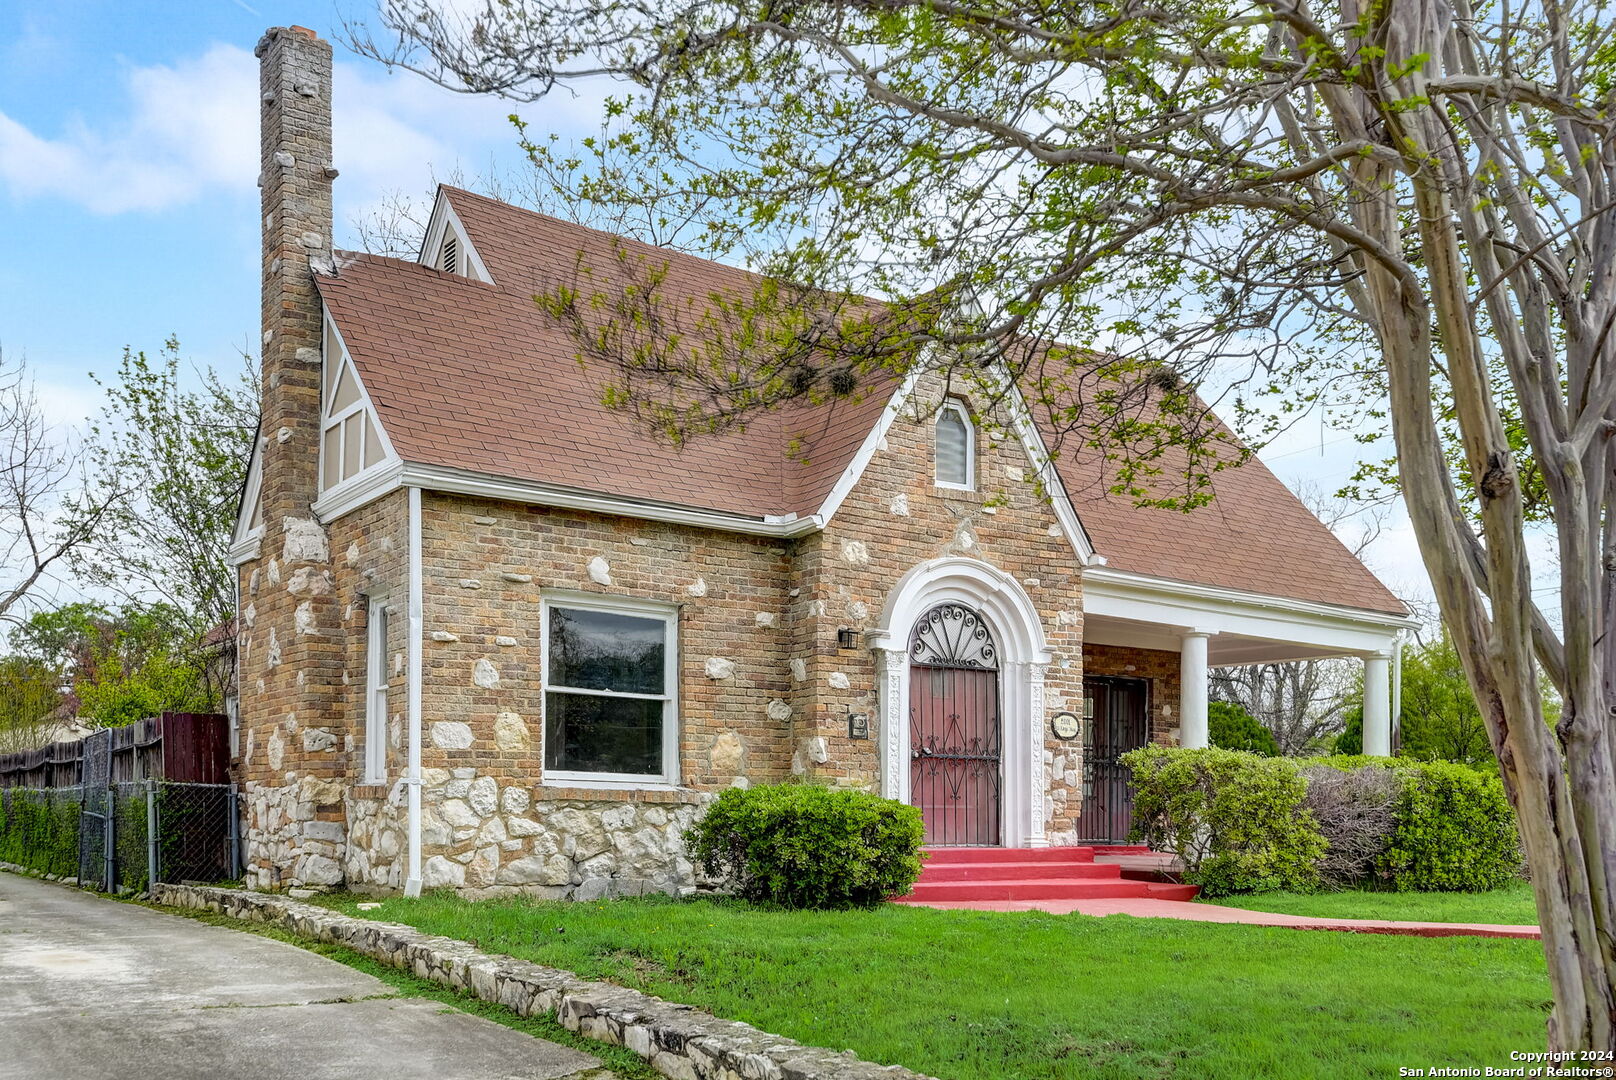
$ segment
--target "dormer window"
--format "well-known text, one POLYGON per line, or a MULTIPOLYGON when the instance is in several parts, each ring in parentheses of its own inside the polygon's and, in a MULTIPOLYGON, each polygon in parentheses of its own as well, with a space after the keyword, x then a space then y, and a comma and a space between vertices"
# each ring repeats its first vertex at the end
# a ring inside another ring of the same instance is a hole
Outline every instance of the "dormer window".
POLYGON ((951 401, 944 404, 937 414, 934 428, 935 436, 935 482, 938 487, 959 490, 974 490, 974 427, 964 406, 958 402, 951 401))

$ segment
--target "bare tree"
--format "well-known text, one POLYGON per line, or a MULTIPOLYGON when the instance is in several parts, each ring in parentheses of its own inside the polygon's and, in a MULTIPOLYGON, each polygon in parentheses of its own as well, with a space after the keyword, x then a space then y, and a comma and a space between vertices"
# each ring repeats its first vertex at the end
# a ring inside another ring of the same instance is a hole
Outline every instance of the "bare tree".
POLYGON ((825 350, 857 381, 939 364, 990 384, 1005 369, 1048 420, 1112 463, 1117 494, 1160 505, 1195 507, 1213 496, 1212 474, 1231 461, 1208 432, 1195 384, 1239 364, 1253 371, 1226 399, 1237 416, 1257 414, 1268 389, 1279 413, 1335 393, 1388 413, 1414 533, 1489 732, 1531 865, 1554 1001, 1548 1040, 1557 1050, 1606 1049, 1616 1042, 1616 508, 1616 141, 1616 26, 1602 0, 1541 0, 1477 7, 1465 0, 1195 0, 1051 5, 1041 0, 681 0, 491 0, 480 9, 425 0, 384 0, 381 40, 355 27, 358 47, 459 90, 535 100, 559 84, 610 75, 631 84, 598 137, 566 157, 534 141, 578 193, 702 221, 701 244, 773 274, 780 310, 855 291, 883 302, 831 313, 809 349, 785 334, 740 357, 669 348, 623 353, 633 393, 663 395, 647 419, 674 435, 823 392, 825 350), (1534 513, 1549 523, 1562 578, 1558 627, 1535 606, 1525 529, 1534 513), (1545 721, 1539 671, 1554 683, 1564 707, 1554 726, 1545 721))
POLYGON ((66 435, 53 429, 45 415, 25 360, 7 360, 0 351, 0 623, 16 623, 25 604, 55 579, 54 574, 74 551, 88 543, 109 511, 125 497, 116 481, 102 486, 95 497, 73 503, 72 498, 85 488, 81 455, 66 435))
MULTIPOLYGON (((1285 661, 1213 669, 1210 688, 1213 698, 1240 705, 1273 733, 1282 755, 1293 756, 1320 751, 1326 739, 1342 730, 1356 684, 1353 661, 1332 658, 1285 661)), ((1330 495, 1313 485, 1302 485, 1297 494, 1313 514, 1341 538, 1352 525, 1357 535, 1343 538, 1353 555, 1361 560, 1384 532, 1388 507, 1384 501, 1370 505, 1330 495)))

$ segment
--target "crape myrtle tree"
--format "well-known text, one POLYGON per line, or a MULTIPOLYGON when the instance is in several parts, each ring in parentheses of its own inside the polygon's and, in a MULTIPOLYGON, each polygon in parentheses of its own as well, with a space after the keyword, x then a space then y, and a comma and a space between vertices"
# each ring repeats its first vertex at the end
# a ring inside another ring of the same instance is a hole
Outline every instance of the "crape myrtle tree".
POLYGON ((576 330, 583 357, 614 365, 606 397, 679 440, 791 400, 855 392, 927 366, 988 387, 1014 385, 1064 445, 1104 456, 1113 494, 1190 510, 1215 495, 1217 470, 1240 456, 1200 402, 1218 398, 1240 419, 1353 398, 1389 416, 1398 485, 1521 823, 1554 994, 1548 1042, 1559 1049, 1613 1045, 1616 817, 1610 736, 1616 723, 1616 533, 1612 437, 1616 427, 1616 146, 1611 137, 1616 21, 1599 1, 1177 0, 1173 3, 980 0, 500 0, 486 5, 387 0, 372 24, 349 27, 357 48, 457 89, 531 102, 570 84, 617 77, 599 136, 571 149, 525 127, 528 150, 571 205, 635 207, 647 222, 680 224, 685 245, 765 273, 753 299, 657 304, 662 281, 654 267, 590 267, 540 301, 576 330), (1526 537, 1533 516, 1552 537, 1561 580, 1557 620, 1534 606, 1526 537), (1564 702, 1557 723, 1546 722, 1538 682, 1546 676, 1564 702), (641 287, 599 284, 634 268, 641 287))

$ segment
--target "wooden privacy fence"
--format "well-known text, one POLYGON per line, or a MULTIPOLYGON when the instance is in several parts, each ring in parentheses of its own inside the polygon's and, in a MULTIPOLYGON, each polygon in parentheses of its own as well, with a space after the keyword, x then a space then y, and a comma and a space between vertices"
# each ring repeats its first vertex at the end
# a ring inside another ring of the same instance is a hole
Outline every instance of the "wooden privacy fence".
POLYGON ((189 783, 228 784, 229 746, 228 718, 224 715, 168 712, 127 726, 98 731, 82 740, 52 743, 40 749, 0 755, 0 788, 13 787, 48 789, 91 783, 123 783, 152 779, 189 783), (85 775, 86 754, 92 759, 106 755, 106 775, 85 775))
POLYGON ((32 751, 0 756, 0 860, 27 866, 107 891, 148 889, 153 882, 214 881, 240 876, 239 799, 229 777, 228 718, 213 714, 166 713, 125 727, 98 731, 78 742, 60 742, 32 751))

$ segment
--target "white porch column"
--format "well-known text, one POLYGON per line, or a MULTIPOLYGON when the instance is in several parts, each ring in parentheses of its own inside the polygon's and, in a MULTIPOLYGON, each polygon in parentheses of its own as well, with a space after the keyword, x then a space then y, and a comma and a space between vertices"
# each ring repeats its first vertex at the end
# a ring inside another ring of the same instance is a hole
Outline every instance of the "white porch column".
POLYGON ((1189 630, 1184 633, 1181 640, 1181 689, 1179 745, 1188 748, 1206 748, 1209 744, 1207 707, 1208 703, 1208 649, 1209 631, 1189 630))
POLYGON ((1365 657, 1364 682, 1364 703, 1362 727, 1362 748, 1364 755, 1389 756, 1391 752, 1390 669, 1391 657, 1387 652, 1365 657))

